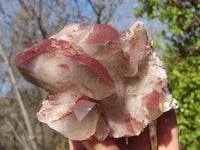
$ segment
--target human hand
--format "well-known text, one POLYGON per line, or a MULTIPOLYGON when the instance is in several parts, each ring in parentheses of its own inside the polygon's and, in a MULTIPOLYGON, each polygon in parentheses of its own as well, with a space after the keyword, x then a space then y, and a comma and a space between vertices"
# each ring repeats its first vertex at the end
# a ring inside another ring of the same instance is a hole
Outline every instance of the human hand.
MULTIPOLYGON (((128 145, 126 144, 124 136, 123 138, 107 138, 103 141, 99 141, 92 137, 87 140, 81 141, 75 141, 69 140, 70 148, 70 150, 132 150, 130 149, 139 150, 152 150, 149 131, 149 127, 148 127, 138 136, 129 137, 128 140, 128 145)), ((157 119, 157 150, 179 150, 179 149, 178 129, 177 124, 175 112, 174 110, 169 110, 171 111, 166 112, 161 116, 157 119)))

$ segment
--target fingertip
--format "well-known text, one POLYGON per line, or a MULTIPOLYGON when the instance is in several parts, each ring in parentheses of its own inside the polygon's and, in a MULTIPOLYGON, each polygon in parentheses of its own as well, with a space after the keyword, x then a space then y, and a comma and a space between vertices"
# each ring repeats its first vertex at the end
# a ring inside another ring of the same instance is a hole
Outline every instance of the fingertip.
POLYGON ((169 110, 171 111, 166 112, 160 117, 158 118, 157 123, 157 144, 158 150, 171 150, 171 149, 175 150, 179 150, 179 146, 178 129, 177 124, 175 111, 173 110, 169 110))
POLYGON ((69 146, 70 150, 87 150, 82 144, 80 141, 76 141, 72 140, 69 139, 69 146))
POLYGON ((93 137, 90 137, 89 139, 82 141, 81 141, 84 146, 87 150, 119 150, 119 149, 112 139, 112 138, 107 137, 109 138, 107 138, 103 141, 99 141, 93 137))

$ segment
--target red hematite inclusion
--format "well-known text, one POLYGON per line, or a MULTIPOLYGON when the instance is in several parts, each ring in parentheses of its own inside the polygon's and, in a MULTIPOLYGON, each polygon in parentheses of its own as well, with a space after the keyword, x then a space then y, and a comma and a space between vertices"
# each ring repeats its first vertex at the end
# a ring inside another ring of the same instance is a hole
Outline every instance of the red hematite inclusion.
POLYGON ((93 32, 90 33, 88 37, 88 43, 95 44, 99 44, 109 41, 117 42, 120 41, 120 37, 118 31, 114 28, 112 26, 95 24, 93 28, 93 32))
POLYGON ((151 94, 151 96, 150 100, 148 104, 148 107, 151 108, 152 106, 159 107, 159 103, 160 93, 158 91, 154 90, 151 94))
POLYGON ((65 26, 63 30, 47 39, 19 53, 15 58, 16 66, 26 80, 46 90, 50 94, 47 99, 43 101, 41 110, 37 113, 38 120, 49 125, 53 129, 64 135, 64 136, 73 140, 85 140, 92 136, 102 141, 108 136, 117 138, 125 136, 130 136, 139 135, 143 130, 152 120, 156 119, 164 112, 176 108, 178 104, 169 92, 167 88, 167 76, 161 61, 151 49, 152 45, 152 41, 148 38, 145 26, 142 22, 138 21, 120 35, 116 29, 110 25, 90 24, 73 24, 65 26))
POLYGON ((67 70, 69 70, 69 66, 66 64, 60 64, 59 66, 67 70))
POLYGON ((114 84, 112 79, 108 72, 99 62, 92 58, 87 56, 81 55, 76 56, 78 55, 74 56, 72 56, 71 59, 76 62, 81 63, 79 64, 85 65, 89 68, 105 81, 111 86, 114 87, 114 84))

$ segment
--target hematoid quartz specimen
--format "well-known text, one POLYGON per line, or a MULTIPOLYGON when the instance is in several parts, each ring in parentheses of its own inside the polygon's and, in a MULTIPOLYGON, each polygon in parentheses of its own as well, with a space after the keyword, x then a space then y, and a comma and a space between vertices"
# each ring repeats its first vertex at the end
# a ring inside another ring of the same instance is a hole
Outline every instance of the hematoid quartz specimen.
POLYGON ((118 31, 110 25, 96 24, 76 24, 66 25, 60 32, 41 42, 21 52, 15 57, 16 65, 23 76, 26 80, 44 89, 49 92, 48 99, 44 100, 41 109, 37 114, 38 120, 49 125, 52 128, 67 137, 73 140, 83 140, 93 136, 99 140, 103 140, 108 136, 117 138, 119 137, 139 135, 143 130, 151 121, 156 119, 164 112, 177 107, 177 102, 168 91, 167 86, 167 76, 161 61, 152 50, 152 41, 148 38, 145 26, 142 22, 138 21, 136 23, 120 35, 118 31))

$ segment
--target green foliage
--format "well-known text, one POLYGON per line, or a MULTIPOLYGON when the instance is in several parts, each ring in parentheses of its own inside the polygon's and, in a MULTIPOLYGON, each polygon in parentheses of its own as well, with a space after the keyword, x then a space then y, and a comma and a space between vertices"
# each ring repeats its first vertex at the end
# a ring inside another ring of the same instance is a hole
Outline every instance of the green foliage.
POLYGON ((187 58, 183 60, 173 54, 168 54, 168 61, 166 61, 166 65, 169 70, 168 71, 169 88, 171 89, 173 95, 179 102, 180 106, 177 110, 179 130, 180 132, 180 139, 181 145, 187 149, 200 149, 200 109, 199 111, 200 105, 200 78, 199 74, 200 66, 200 58, 199 56, 195 56, 187 57, 187 58))
POLYGON ((180 106, 178 110, 176 111, 177 113, 180 137, 180 144, 183 149, 193 150, 200 149, 200 73, 199 75, 200 67, 200 5, 200 1, 196 0, 189 1, 177 0, 138 0, 141 4, 142 7, 137 8, 137 16, 147 16, 147 19, 157 18, 163 23, 167 25, 168 29, 164 30, 161 36, 165 38, 169 42, 166 47, 167 56, 163 58, 165 62, 168 73, 169 87, 173 95, 179 102, 180 106))
POLYGON ((143 7, 136 8, 137 12, 136 15, 138 16, 147 15, 147 19, 159 18, 158 19, 163 23, 168 25, 168 31, 163 32, 163 34, 168 41, 169 39, 172 43, 174 51, 178 53, 181 57, 186 57, 189 55, 200 55, 199 47, 200 31, 200 23, 199 19, 200 15, 200 2, 197 0, 190 1, 174 0, 168 0, 164 1, 160 0, 139 0, 137 1, 141 2, 143 7), (170 35, 167 33, 171 33, 170 35))

